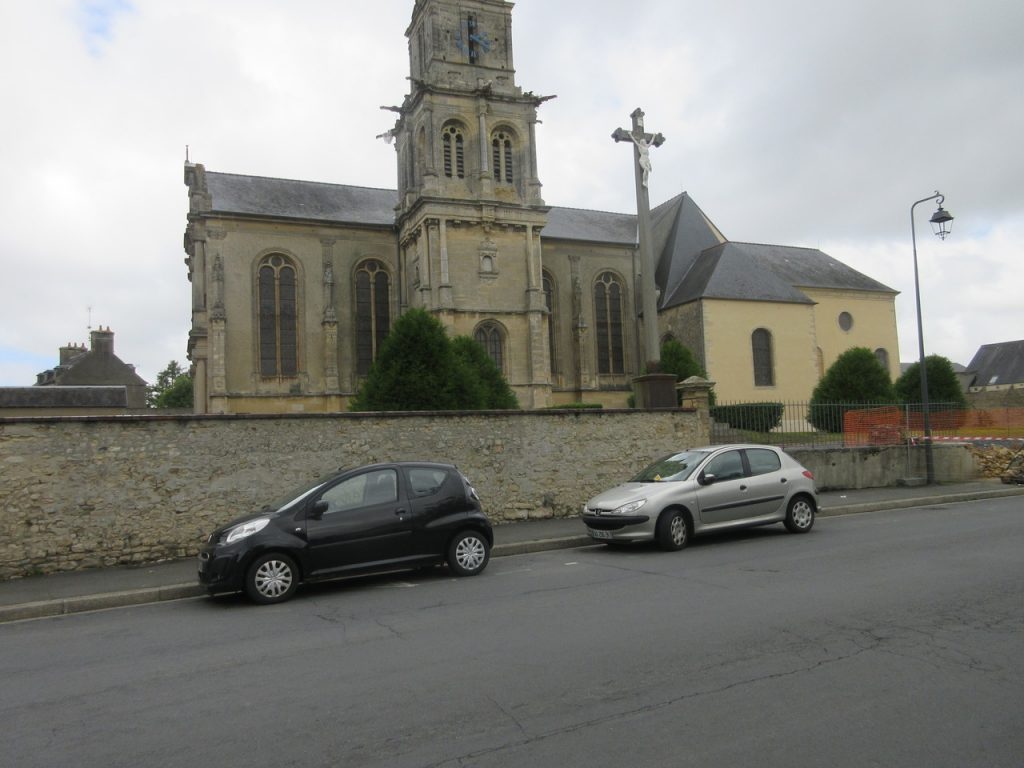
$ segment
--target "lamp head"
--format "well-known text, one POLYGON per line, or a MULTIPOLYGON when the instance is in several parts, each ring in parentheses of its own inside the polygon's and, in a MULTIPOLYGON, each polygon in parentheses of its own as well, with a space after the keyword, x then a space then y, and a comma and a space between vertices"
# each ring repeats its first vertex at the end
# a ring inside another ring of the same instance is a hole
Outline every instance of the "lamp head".
POLYGON ((951 224, 954 218, 950 213, 943 208, 940 204, 936 212, 931 216, 930 221, 934 232, 940 239, 944 240, 951 231, 951 224))

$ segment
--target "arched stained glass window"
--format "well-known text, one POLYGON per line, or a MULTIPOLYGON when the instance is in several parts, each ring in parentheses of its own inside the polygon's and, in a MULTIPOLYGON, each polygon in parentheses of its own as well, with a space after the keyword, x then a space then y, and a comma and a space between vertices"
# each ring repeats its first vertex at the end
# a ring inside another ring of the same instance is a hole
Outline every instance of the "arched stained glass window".
POLYGON ((595 316, 598 370, 599 374, 624 374, 623 294, 623 287, 617 276, 610 272, 604 272, 597 278, 594 288, 595 316))
POLYGON ((555 341, 556 335, 555 331, 556 327, 555 302, 554 295, 554 283, 552 278, 549 273, 543 272, 542 284, 545 300, 545 306, 548 311, 548 335, 550 374, 554 377, 556 370, 556 346, 555 341))
POLYGON ((264 259, 258 270, 258 292, 260 372, 264 376, 295 376, 298 370, 297 315, 297 285, 295 268, 285 256, 274 253, 264 259))
POLYGON ((504 359, 504 335, 500 326, 491 320, 479 325, 474 333, 474 339, 483 346, 489 356, 494 362, 500 371, 505 372, 504 359))
POLYGON ((874 353, 879 362, 888 374, 890 370, 889 365, 889 356, 887 350, 884 348, 876 348, 874 353))
POLYGON ((774 367, 772 341, 771 333, 762 327, 753 332, 751 338, 755 386, 774 386, 774 367))
POLYGON ((376 260, 367 260, 360 265, 356 272, 355 280, 356 305, 355 310, 357 374, 363 376, 368 374, 383 342, 390 330, 390 277, 383 264, 376 260))

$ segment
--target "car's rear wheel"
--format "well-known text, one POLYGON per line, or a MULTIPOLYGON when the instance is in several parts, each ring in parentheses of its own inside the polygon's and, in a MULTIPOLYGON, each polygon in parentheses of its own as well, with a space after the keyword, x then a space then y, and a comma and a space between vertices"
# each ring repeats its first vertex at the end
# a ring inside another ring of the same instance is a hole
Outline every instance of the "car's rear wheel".
POLYGON ((283 602, 293 595, 298 585, 298 572, 294 561, 286 555, 279 553, 268 553, 257 558, 248 568, 245 583, 245 590, 249 598, 256 603, 267 604, 283 602))
POLYGON ((784 524, 788 531, 792 533, 806 533, 812 529, 815 519, 815 507, 812 501, 805 496, 796 496, 789 503, 784 524))
POLYGON ((661 549, 668 551, 674 551, 681 550, 688 544, 690 533, 685 514, 680 510, 670 510, 663 513, 659 519, 656 528, 656 542, 661 549))
POLYGON ((467 530, 459 533, 450 543, 446 559, 450 569, 458 576, 470 576, 478 574, 483 571, 489 560, 489 553, 490 547, 485 537, 476 531, 467 530))

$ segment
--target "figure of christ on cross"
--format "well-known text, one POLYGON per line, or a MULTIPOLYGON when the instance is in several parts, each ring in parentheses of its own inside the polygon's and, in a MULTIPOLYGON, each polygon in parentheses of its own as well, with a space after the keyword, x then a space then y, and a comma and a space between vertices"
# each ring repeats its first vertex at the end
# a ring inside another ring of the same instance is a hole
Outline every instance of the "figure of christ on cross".
POLYGON ((634 146, 639 247, 642 267, 641 292, 642 297, 644 350, 647 372, 652 373, 659 371, 660 355, 657 322, 657 290, 654 278, 654 261, 651 245, 650 218, 650 206, 648 194, 648 186, 651 169, 650 149, 664 144, 665 138, 661 133, 651 134, 645 132, 643 120, 644 114, 638 107, 632 114, 632 132, 618 127, 611 136, 616 142, 631 141, 634 146))
POLYGON ((612 134, 612 138, 617 142, 628 140, 633 142, 636 147, 636 160, 642 173, 642 186, 646 188, 649 186, 649 178, 651 170, 650 147, 660 147, 666 139, 661 133, 653 134, 645 133, 643 123, 643 112, 638 109, 632 114, 633 122, 633 131, 628 131, 620 127, 612 134))

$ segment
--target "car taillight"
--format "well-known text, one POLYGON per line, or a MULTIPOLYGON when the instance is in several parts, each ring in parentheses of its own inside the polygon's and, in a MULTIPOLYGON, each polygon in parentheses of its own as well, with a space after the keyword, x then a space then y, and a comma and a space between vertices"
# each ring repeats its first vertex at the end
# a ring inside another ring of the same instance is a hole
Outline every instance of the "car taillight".
POLYGON ((810 471, 806 469, 803 470, 803 475, 807 478, 811 480, 815 479, 814 478, 813 473, 810 471))

